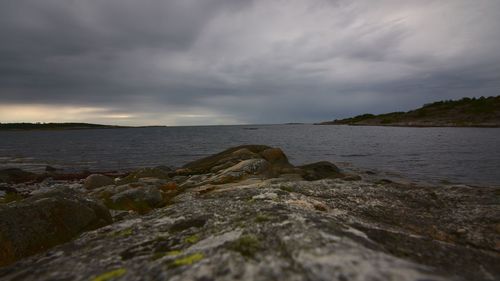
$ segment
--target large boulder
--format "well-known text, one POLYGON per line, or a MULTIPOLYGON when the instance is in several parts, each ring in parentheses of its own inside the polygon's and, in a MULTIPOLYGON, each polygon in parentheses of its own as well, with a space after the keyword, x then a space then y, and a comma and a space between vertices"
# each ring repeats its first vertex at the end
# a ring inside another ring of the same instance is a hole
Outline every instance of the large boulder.
POLYGON ((191 162, 183 166, 184 169, 189 171, 189 173, 194 174, 203 174, 211 172, 214 172, 213 167, 221 166, 219 170, 226 168, 244 160, 251 159, 249 158, 259 157, 257 154, 267 149, 270 149, 271 147, 264 145, 243 145, 228 149, 216 154, 191 162))
MULTIPOLYGON (((288 158, 280 148, 274 148, 264 145, 243 145, 228 149, 214 155, 197 160, 187 164, 180 170, 176 171, 177 174, 188 175, 209 175, 209 179, 193 183, 190 177, 189 186, 197 186, 208 183, 213 184, 225 184, 243 180, 251 176, 258 176, 262 178, 269 178, 278 177, 285 174, 290 175, 296 175, 299 177, 306 172, 297 168, 290 164, 288 158)), ((181 186, 186 186, 186 184, 181 184, 181 186)))
POLYGON ((22 169, 14 168, 7 168, 9 169, 4 169, 0 170, 0 184, 1 182, 8 183, 19 183, 31 181, 36 179, 37 175, 33 173, 21 170, 22 169))
POLYGON ((109 212, 104 206, 69 189, 65 188, 36 195, 19 202, 7 204, 0 206, 0 266, 9 264, 23 257, 37 253, 70 240, 82 232, 95 229, 111 223, 112 219, 109 212))

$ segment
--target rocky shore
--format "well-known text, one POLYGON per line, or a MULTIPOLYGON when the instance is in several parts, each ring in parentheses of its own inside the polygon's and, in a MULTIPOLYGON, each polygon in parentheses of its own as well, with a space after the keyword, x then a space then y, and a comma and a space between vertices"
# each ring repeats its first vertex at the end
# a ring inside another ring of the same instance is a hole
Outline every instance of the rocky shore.
POLYGON ((291 165, 281 149, 258 145, 248 145, 229 149, 218 154, 192 162, 180 168, 158 167, 143 169, 120 175, 100 174, 72 176, 41 176, 14 169, 0 171, 0 280, 7 280, 352 280, 500 280, 500 189, 492 187, 472 187, 464 185, 427 186, 396 182, 362 174, 349 174, 326 161, 298 167, 291 165))

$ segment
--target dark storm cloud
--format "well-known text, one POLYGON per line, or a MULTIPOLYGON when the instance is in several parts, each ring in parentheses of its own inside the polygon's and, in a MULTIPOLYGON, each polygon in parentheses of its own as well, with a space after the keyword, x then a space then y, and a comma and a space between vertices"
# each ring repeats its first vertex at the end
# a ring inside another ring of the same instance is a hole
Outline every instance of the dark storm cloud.
MULTIPOLYGON (((137 79, 142 73, 133 70, 137 65, 128 57, 143 54, 180 52, 189 48, 196 39, 207 21, 223 9, 227 12, 238 6, 236 1, 205 1, 198 3, 194 1, 160 1, 156 0, 138 1, 96 1, 20 0, 0 3, 0 33, 4 43, 0 45, 0 82, 3 88, 1 93, 2 101, 22 102, 35 101, 45 102, 88 101, 107 101, 139 95, 138 88, 146 92, 155 90, 156 85, 140 85, 128 81, 137 79)), ((149 63, 147 55, 143 63, 149 63)))
POLYGON ((75 118, 105 122, 114 116, 122 123, 210 124, 215 123, 317 121, 366 112, 378 112, 408 109, 429 101, 467 96, 498 95, 500 88, 500 37, 496 35, 500 24, 500 2, 493 0, 414 1, 280 0, 273 1, 195 0, 172 1, 154 0, 18 0, 0 2, 0 104, 5 112, 9 105, 67 106, 86 109, 73 111, 75 118))

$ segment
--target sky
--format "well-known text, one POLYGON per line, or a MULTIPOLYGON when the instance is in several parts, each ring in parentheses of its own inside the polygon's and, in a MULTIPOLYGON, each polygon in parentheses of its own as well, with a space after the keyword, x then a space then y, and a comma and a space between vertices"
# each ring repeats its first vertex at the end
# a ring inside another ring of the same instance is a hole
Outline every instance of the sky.
POLYGON ((500 94, 500 1, 496 0, 285 0, 8 0, 0 2, 0 122, 85 122, 127 125, 188 125, 253 124, 326 121, 365 113, 378 113, 409 110, 433 101, 466 97, 495 96, 500 94))

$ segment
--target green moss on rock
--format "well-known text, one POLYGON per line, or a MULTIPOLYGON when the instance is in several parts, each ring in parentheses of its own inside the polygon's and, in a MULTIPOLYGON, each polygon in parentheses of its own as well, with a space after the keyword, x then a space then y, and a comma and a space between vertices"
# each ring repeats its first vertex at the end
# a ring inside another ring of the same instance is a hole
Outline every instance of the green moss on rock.
POLYGON ((92 281, 105 281, 112 280, 119 277, 123 276, 126 272, 126 269, 122 268, 120 268, 102 274, 92 279, 92 281))
POLYGON ((153 254, 152 259, 152 260, 156 260, 166 256, 177 256, 182 254, 182 251, 178 250, 171 250, 173 251, 164 252, 160 252, 153 254))
POLYGON ((255 218, 255 222, 260 223, 270 221, 271 219, 268 215, 262 214, 258 214, 255 218))
POLYGON ((176 267, 188 265, 191 265, 198 262, 204 258, 204 256, 203 254, 198 252, 188 256, 174 260, 172 264, 171 265, 172 267, 176 267))
POLYGON ((200 237, 199 239, 199 236, 195 235, 191 235, 193 236, 190 236, 184 239, 186 240, 183 240, 187 243, 194 244, 199 241, 200 237))
POLYGON ((111 236, 116 237, 127 237, 133 234, 133 232, 132 228, 127 228, 125 229, 121 229, 123 230, 116 231, 111 234, 111 236))
POLYGON ((258 251, 261 250, 261 244, 256 236, 252 235, 243 235, 237 240, 232 243, 229 247, 230 250, 236 251, 243 255, 243 256, 253 258, 258 251))

